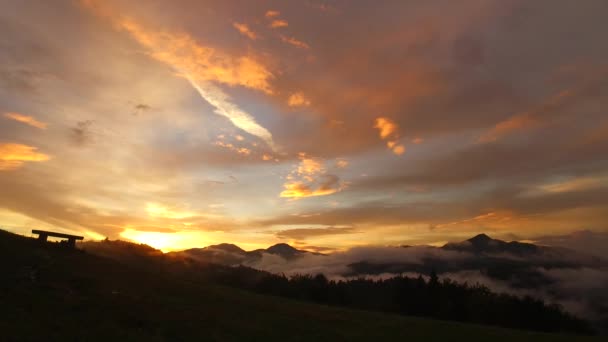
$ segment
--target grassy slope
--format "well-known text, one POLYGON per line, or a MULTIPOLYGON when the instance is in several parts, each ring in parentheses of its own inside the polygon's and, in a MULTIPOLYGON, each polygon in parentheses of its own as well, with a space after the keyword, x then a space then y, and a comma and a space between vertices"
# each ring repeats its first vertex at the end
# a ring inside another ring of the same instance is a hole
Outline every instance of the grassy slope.
POLYGON ((560 341, 587 340, 587 338, 534 333, 335 308, 258 295, 229 288, 181 281, 167 276, 132 269, 112 261, 75 251, 68 251, 52 246, 39 246, 35 241, 0 231, 0 266, 2 270, 0 289, 0 340, 42 340, 48 335, 49 340, 76 341, 114 341, 269 340, 307 341, 314 340, 362 341, 371 339, 394 340, 406 338, 449 341, 511 341, 515 340, 560 341), (34 264, 37 271, 31 271, 34 264))

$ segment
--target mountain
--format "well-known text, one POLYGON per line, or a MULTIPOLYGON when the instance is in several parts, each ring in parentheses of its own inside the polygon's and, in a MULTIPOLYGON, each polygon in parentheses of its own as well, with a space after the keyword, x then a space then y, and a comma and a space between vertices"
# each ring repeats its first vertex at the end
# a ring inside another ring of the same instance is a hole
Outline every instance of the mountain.
POLYGON ((485 234, 480 234, 463 242, 453 243, 449 243, 443 246, 442 249, 469 252, 477 254, 499 254, 503 253, 521 256, 527 256, 541 253, 541 248, 533 244, 517 242, 518 241, 507 242, 492 238, 485 234))
POLYGON ((202 248, 195 248, 182 251, 168 253, 169 255, 188 258, 203 262, 215 263, 223 265, 234 266, 244 264, 249 264, 260 260, 264 254, 276 255, 282 257, 287 260, 292 260, 311 252, 297 249, 285 243, 280 243, 269 247, 265 249, 261 249, 250 251, 246 251, 233 244, 223 243, 222 244, 214 245, 202 248))
POLYGON ((286 259, 292 259, 307 253, 309 252, 300 250, 299 250, 287 244, 283 243, 273 245, 265 250, 267 253, 280 256, 286 259))

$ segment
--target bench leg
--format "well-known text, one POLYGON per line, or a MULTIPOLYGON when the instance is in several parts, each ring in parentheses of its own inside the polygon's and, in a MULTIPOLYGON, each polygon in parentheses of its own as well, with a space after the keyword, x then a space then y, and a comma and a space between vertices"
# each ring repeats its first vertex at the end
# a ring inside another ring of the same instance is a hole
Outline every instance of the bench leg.
POLYGON ((76 244, 76 243, 75 239, 71 238, 69 238, 68 241, 68 247, 71 248, 75 248, 76 244))
POLYGON ((48 236, 44 234, 40 234, 38 237, 38 241, 42 242, 46 242, 48 237, 48 236))

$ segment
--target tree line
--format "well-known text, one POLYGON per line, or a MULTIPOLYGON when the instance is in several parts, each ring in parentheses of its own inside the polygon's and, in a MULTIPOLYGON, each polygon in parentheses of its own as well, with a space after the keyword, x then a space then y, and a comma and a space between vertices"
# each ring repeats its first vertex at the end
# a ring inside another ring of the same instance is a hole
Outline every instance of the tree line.
POLYGON ((221 272, 215 276, 215 280, 223 284, 253 291, 264 294, 279 296, 322 304, 432 318, 546 332, 567 332, 587 334, 593 333, 588 323, 564 311, 562 307, 528 296, 521 297, 503 293, 495 293, 485 286, 478 284, 458 283, 447 278, 439 279, 433 271, 427 281, 423 276, 416 277, 396 276, 391 278, 374 280, 366 278, 360 278, 348 280, 328 280, 323 274, 286 276, 254 271, 245 267, 236 267, 233 272, 221 272))

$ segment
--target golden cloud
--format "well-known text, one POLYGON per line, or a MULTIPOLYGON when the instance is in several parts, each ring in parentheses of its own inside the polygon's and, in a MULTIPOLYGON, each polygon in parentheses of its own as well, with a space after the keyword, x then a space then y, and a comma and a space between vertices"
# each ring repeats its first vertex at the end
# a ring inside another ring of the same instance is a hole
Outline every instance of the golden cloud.
POLYGON ((39 121, 32 117, 31 116, 13 112, 8 112, 4 114, 6 118, 26 124, 36 128, 42 129, 46 129, 48 125, 46 123, 39 121))
POLYGON ((226 143, 222 141, 216 141, 214 144, 217 146, 223 147, 239 154, 246 155, 250 155, 252 151, 248 148, 235 146, 234 144, 230 143, 226 143))
POLYGON ((336 166, 339 168, 346 168, 349 164, 349 162, 345 159, 338 159, 336 162, 336 166))
POLYGON ((263 140, 274 150, 276 149, 271 133, 265 128, 256 122, 255 118, 235 105, 224 91, 213 83, 218 83, 233 86, 241 86, 261 91, 267 94, 273 94, 270 84, 270 79, 274 78, 273 74, 262 64, 250 55, 240 56, 234 56, 215 48, 199 44, 192 36, 181 32, 159 31, 150 30, 132 19, 121 15, 119 11, 113 10, 104 3, 94 0, 82 0, 83 4, 99 15, 110 20, 119 28, 129 33, 136 41, 149 50, 149 55, 153 58, 168 65, 178 72, 180 76, 188 80, 202 98, 216 108, 215 112, 227 118, 237 127, 263 140))
POLYGON ((290 37, 282 35, 280 37, 283 42, 290 44, 298 48, 304 49, 308 49, 310 48, 308 44, 293 37, 290 37))
POLYGON ((151 50, 150 56, 173 67, 186 77, 198 81, 212 81, 233 86, 238 85, 272 94, 269 81, 274 76, 267 68, 250 56, 233 57, 214 48, 200 45, 196 40, 189 35, 184 33, 158 32, 147 30, 131 19, 124 19, 119 22, 120 27, 128 32, 141 44, 151 50))
MULTIPOLYGON (((346 184, 339 179, 336 175, 327 174, 327 170, 322 160, 310 157, 304 153, 300 153, 299 156, 300 161, 296 168, 287 176, 287 181, 284 185, 284 190, 280 193, 280 197, 296 199, 307 197, 323 196, 332 194, 340 191, 344 189, 346 184)), ((336 163, 344 162, 344 160, 340 160, 336 163)))
POLYGON ((398 144, 399 135, 398 134, 398 126, 395 122, 388 118, 384 117, 376 118, 374 128, 377 128, 379 131, 380 138, 384 140, 391 139, 387 141, 387 147, 392 150, 393 153, 397 155, 402 155, 406 150, 404 144, 398 144))
POLYGON ((0 144, 0 171, 13 170, 19 168, 26 162, 40 162, 49 160, 51 156, 37 152, 37 148, 35 147, 20 144, 8 143, 5 144, 0 144))
POLYGON ((280 15, 280 12, 275 10, 269 10, 265 13, 265 17, 269 18, 276 17, 280 15))
POLYGON ((299 181, 289 182, 284 185, 285 189, 280 193, 280 197, 296 199, 300 198, 322 196, 333 194, 343 189, 337 184, 336 185, 332 178, 331 182, 326 182, 321 184, 318 188, 314 189, 308 184, 299 181))
POLYGON ((273 20, 270 25, 271 28, 277 28, 286 27, 288 26, 288 22, 285 20, 279 19, 275 19, 277 20, 273 20))
POLYGON ((376 119, 374 127, 375 128, 379 129, 380 138, 385 139, 392 135, 396 132, 398 127, 397 124, 388 118, 382 117, 380 117, 376 119))
POLYGON ((306 98, 302 92, 297 92, 292 94, 291 94, 288 99, 288 105, 291 107, 297 107, 308 106, 310 105, 310 101, 306 98))
POLYGON ((245 24, 234 22, 233 25, 241 34, 247 37, 252 40, 256 40, 258 38, 256 33, 254 32, 245 24))
POLYGON ((309 157, 304 153, 300 153, 299 156, 300 161, 299 165, 297 169, 297 174, 302 175, 313 175, 324 172, 325 169, 321 160, 309 157))

